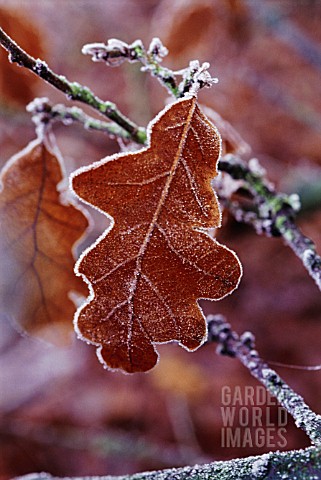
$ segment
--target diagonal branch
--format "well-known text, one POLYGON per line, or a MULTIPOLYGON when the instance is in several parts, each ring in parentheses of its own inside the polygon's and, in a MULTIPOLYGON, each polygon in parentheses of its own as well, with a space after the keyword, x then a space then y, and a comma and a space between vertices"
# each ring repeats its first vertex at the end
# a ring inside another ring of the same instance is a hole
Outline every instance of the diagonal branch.
MULTIPOLYGON (((300 427, 305 431, 316 446, 310 447, 303 450, 280 452, 279 451, 266 453, 260 456, 253 456, 225 461, 218 461, 207 464, 168 469, 160 471, 145 472, 122 476, 80 477, 67 480, 206 480, 217 478, 233 480, 244 480, 255 479, 274 480, 278 478, 300 478, 300 480, 311 480, 311 478, 319 478, 321 470, 321 416, 316 414, 307 406, 302 397, 297 394, 262 360, 254 349, 254 337, 248 331, 239 337, 219 314, 207 317, 209 330, 209 341, 218 342, 220 353, 238 358, 250 371, 294 418, 298 427, 300 427)), ((18 480, 60 480, 46 473, 33 473, 19 478, 18 480)))
MULTIPOLYGON (((302 480, 318 479, 321 471, 321 449, 314 447, 310 447, 303 450, 292 451, 288 452, 271 452, 258 456, 254 456, 226 461, 217 461, 209 464, 199 465, 155 471, 145 472, 122 476, 94 476, 66 478, 64 480, 212 480, 216 479, 227 480, 271 480, 296 478, 302 480)), ((46 473, 32 473, 19 478, 18 480, 58 480, 58 478, 46 473)))
POLYGON ((304 401, 304 399, 290 388, 286 383, 259 355, 255 349, 253 333, 247 332, 240 336, 232 330, 230 326, 221 315, 208 315, 209 342, 219 342, 218 352, 222 354, 238 358, 254 377, 260 381, 265 387, 292 416, 294 418, 296 426, 302 429, 309 437, 312 443, 321 447, 321 415, 315 414, 304 401))
POLYGON ((99 43, 88 44, 83 47, 82 53, 92 56, 92 60, 96 62, 103 62, 110 66, 117 66, 125 61, 134 62, 140 62, 142 66, 141 70, 150 72, 168 91, 172 95, 176 98, 184 97, 185 93, 196 93, 200 88, 209 87, 218 82, 218 78, 212 78, 208 71, 210 65, 206 62, 201 65, 197 60, 191 61, 188 67, 176 72, 161 65, 162 59, 168 54, 168 50, 162 43, 159 38, 153 38, 147 50, 141 40, 136 40, 130 45, 117 39, 112 39, 108 40, 107 44, 99 43), (177 76, 182 76, 181 82, 178 84, 177 76))
POLYGON ((260 166, 256 163, 254 167, 250 164, 246 164, 239 156, 230 154, 222 157, 219 163, 218 167, 220 171, 227 173, 235 180, 241 180, 243 189, 247 190, 251 194, 254 208, 248 210, 239 202, 230 200, 224 193, 224 188, 221 188, 220 194, 220 198, 236 219, 238 221, 252 225, 258 234, 264 233, 268 236, 282 236, 284 241, 300 259, 320 290, 321 290, 321 259, 312 240, 305 236, 300 230, 294 221, 295 216, 300 207, 299 197, 295 194, 289 195, 283 194, 275 191, 273 187, 266 179, 260 170, 260 166))
POLYGON ((34 99, 31 103, 27 105, 27 111, 32 114, 32 119, 36 125, 52 123, 57 122, 61 122, 65 125, 69 125, 73 123, 80 123, 85 129, 98 131, 127 140, 131 140, 131 135, 125 130, 115 123, 111 122, 102 121, 88 115, 82 110, 76 106, 68 107, 63 104, 58 104, 54 105, 49 102, 48 98, 44 97, 34 99))
POLYGON ((7 35, 0 26, 0 43, 9 53, 9 59, 10 61, 26 68, 65 94, 69 99, 79 101, 90 106, 106 117, 114 122, 128 133, 134 141, 140 144, 144 144, 146 140, 146 135, 145 130, 139 127, 120 112, 114 103, 102 100, 93 94, 89 88, 81 85, 77 82, 70 82, 63 75, 58 75, 52 71, 44 61, 34 58, 28 54, 7 35))

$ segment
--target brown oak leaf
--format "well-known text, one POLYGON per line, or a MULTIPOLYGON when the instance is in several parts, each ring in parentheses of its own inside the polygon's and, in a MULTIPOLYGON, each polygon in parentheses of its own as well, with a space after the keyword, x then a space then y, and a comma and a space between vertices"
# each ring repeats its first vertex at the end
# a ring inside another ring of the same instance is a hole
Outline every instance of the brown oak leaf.
POLYGON ((69 201, 63 189, 58 187, 63 183, 63 174, 61 160, 54 153, 45 137, 32 142, 23 150, 9 160, 2 170, 0 180, 0 223, 1 227, 0 244, 1 271, 0 276, 0 309, 26 331, 57 344, 66 343, 66 333, 70 336, 73 326, 72 321, 75 309, 73 302, 67 297, 70 290, 86 295, 83 283, 73 273, 74 262, 72 247, 84 233, 88 225, 87 217, 69 201))
POLYGON ((188 350, 196 350, 207 338, 206 320, 197 303, 200 298, 219 300, 237 287, 241 273, 241 266, 235 254, 212 238, 206 230, 220 225, 219 206, 210 184, 212 178, 217 174, 216 166, 220 153, 220 137, 216 129, 200 111, 195 98, 191 97, 174 103, 159 114, 149 127, 150 146, 138 152, 114 155, 75 172, 72 177, 72 187, 79 198, 96 207, 110 217, 112 226, 82 256, 76 267, 76 273, 81 274, 90 286, 91 294, 86 304, 80 308, 76 315, 75 323, 80 337, 98 346, 98 356, 105 365, 113 369, 120 368, 127 372, 147 371, 155 365, 158 357, 154 344, 176 341, 188 350))

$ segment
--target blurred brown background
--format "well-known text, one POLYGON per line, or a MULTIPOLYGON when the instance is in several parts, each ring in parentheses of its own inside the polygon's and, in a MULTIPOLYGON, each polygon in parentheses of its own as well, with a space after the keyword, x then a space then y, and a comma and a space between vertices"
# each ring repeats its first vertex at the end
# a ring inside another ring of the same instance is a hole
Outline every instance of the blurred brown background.
MULTIPOLYGON (((114 37, 130 42, 140 37, 147 46, 154 35, 160 37, 171 53, 163 62, 173 69, 184 68, 192 58, 211 62, 211 74, 219 78, 218 84, 200 93, 200 100, 230 122, 252 148, 252 155, 258 158, 280 190, 301 192, 304 209, 298 220, 304 232, 314 240, 321 252, 321 20, 321 1, 266 0, 104 0, 0 0, 0 25, 30 53, 45 60, 54 71, 87 85, 101 97, 115 102, 123 112, 143 126, 165 105, 166 92, 156 81, 140 71, 136 64, 111 69, 102 64, 94 64, 80 53, 82 45, 89 42, 102 42, 114 37)), ((222 407, 222 387, 258 385, 236 360, 215 355, 215 345, 204 346, 192 355, 173 344, 160 347, 161 360, 150 374, 131 376, 105 371, 96 359, 94 348, 75 340, 70 348, 56 349, 18 333, 6 319, 1 317, 0 360, 0 472, 3 479, 35 471, 46 471, 59 476, 118 474, 265 453, 269 447, 225 448, 221 446, 222 407)), ((264 358, 287 363, 307 365, 321 364, 321 295, 301 264, 280 240, 259 237, 250 229, 225 216, 219 239, 237 252, 243 264, 244 276, 238 291, 219 303, 203 302, 204 312, 224 313, 237 331, 251 330, 256 336, 258 349, 264 358)), ((24 106, 35 96, 47 96, 54 102, 67 102, 61 94, 18 67, 9 64, 5 52, 0 49, 0 165, 34 138, 34 129, 24 106)), ((57 126, 55 132, 69 172, 119 150, 117 142, 100 133, 83 131, 80 126, 57 126)), ((279 372, 316 412, 320 408, 321 373, 278 368, 279 372)), ((288 419, 285 450, 309 445, 308 438, 288 419)), ((106 222, 95 214, 96 224, 89 242, 98 236, 106 222)))

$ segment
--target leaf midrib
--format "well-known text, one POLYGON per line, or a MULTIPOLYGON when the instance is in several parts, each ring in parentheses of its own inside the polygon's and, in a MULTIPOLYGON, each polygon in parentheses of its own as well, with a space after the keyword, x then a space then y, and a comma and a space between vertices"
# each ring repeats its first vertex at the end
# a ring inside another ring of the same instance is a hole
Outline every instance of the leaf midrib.
MULTIPOLYGON (((167 180, 162 191, 161 196, 149 227, 136 259, 136 268, 134 274, 134 278, 131 284, 131 289, 130 296, 128 300, 130 318, 129 319, 129 327, 127 341, 129 358, 131 363, 131 353, 130 349, 132 333, 132 326, 134 313, 133 302, 141 272, 141 264, 149 242, 151 238, 169 191, 171 183, 175 175, 176 169, 179 163, 185 144, 187 135, 196 107, 196 101, 194 97, 182 134, 180 142, 167 180)), ((148 337, 150 338, 148 334, 145 330, 139 319, 138 320, 141 327, 148 337)))

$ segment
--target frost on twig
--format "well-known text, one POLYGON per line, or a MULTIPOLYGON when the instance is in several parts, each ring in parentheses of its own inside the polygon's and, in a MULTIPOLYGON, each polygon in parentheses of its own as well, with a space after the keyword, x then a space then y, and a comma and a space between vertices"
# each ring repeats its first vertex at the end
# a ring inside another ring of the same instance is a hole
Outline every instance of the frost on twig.
POLYGON ((125 61, 134 62, 140 62, 142 65, 142 70, 147 70, 157 77, 162 84, 164 84, 168 91, 175 96, 178 96, 178 91, 177 82, 174 73, 170 70, 160 65, 161 60, 169 53, 158 38, 154 38, 151 43, 148 49, 146 50, 141 40, 136 40, 131 44, 127 44, 117 39, 109 39, 106 44, 102 43, 98 43, 86 44, 82 49, 83 54, 92 56, 92 60, 96 62, 100 61, 104 62, 109 66, 118 66, 125 61))
MULTIPOLYGON (((227 461, 217 461, 209 464, 199 465, 168 469, 160 471, 153 471, 121 476, 104 476, 68 477, 68 480, 210 480, 214 479, 225 480, 271 480, 284 479, 317 480, 320 478, 321 466, 321 452, 319 448, 313 447, 300 450, 287 452, 272 452, 261 455, 235 459, 227 461)), ((58 480, 58 478, 46 473, 32 473, 19 478, 19 480, 58 480)))
POLYGON ((133 62, 138 61, 138 58, 144 48, 143 43, 139 40, 137 40, 130 45, 120 40, 116 39, 108 39, 107 44, 101 43, 93 43, 84 45, 81 52, 85 55, 91 55, 94 62, 105 62, 108 66, 115 67, 120 65, 127 60, 128 61, 133 62))
POLYGON ((34 58, 26 52, 4 32, 0 26, 0 45, 8 51, 10 61, 28 69, 48 83, 65 94, 69 100, 77 100, 90 106, 104 116, 126 131, 135 142, 142 144, 146 141, 146 134, 144 129, 142 129, 120 112, 114 103, 108 101, 104 101, 99 98, 87 87, 82 85, 77 82, 70 82, 67 78, 52 71, 45 62, 34 58))
POLYGON ((173 71, 159 64, 168 53, 168 51, 159 38, 153 38, 147 50, 141 40, 136 40, 131 45, 117 39, 109 39, 106 44, 102 43, 97 43, 87 44, 81 49, 83 54, 92 56, 92 60, 96 62, 103 61, 109 66, 118 66, 125 61, 134 62, 139 62, 142 64, 141 71, 148 71, 154 76, 166 87, 169 92, 177 98, 183 97, 186 93, 194 95, 203 87, 209 87, 218 82, 218 78, 212 78, 208 70, 210 65, 206 62, 200 65, 198 60, 192 61, 187 68, 177 71, 173 71), (179 84, 177 76, 183 77, 179 84))
POLYGON ((212 78, 208 70, 210 66, 209 62, 204 62, 201 66, 198 60, 190 61, 189 67, 181 71, 182 79, 181 83, 179 85, 178 89, 183 95, 186 93, 197 94, 198 90, 204 87, 210 87, 214 84, 218 83, 218 78, 212 78))
MULTIPOLYGON (((269 480, 297 478, 303 480, 319 479, 321 471, 321 453, 320 416, 312 412, 301 397, 294 392, 259 356, 254 347, 254 337, 249 331, 240 336, 233 332, 222 316, 208 316, 209 340, 219 342, 221 353, 238 358, 265 386, 293 416, 298 426, 302 428, 317 446, 310 447, 303 450, 282 452, 277 451, 266 453, 260 456, 253 456, 225 461, 218 461, 207 464, 168 469, 160 471, 152 471, 122 476, 80 477, 68 480, 108 480, 207 480, 211 479, 230 480, 269 480)), ((34 473, 19 478, 19 480, 59 480, 47 473, 34 473)))
POLYGON ((207 316, 209 335, 209 342, 218 342, 218 353, 238 358, 254 377, 260 381, 265 387, 292 416, 297 427, 301 428, 309 437, 312 443, 321 447, 321 416, 313 412, 304 401, 302 397, 293 391, 285 382, 259 355, 255 348, 255 339, 252 333, 246 332, 240 336, 232 330, 230 324, 226 322, 225 318, 220 315, 211 315, 207 316))
POLYGON ((231 200, 230 195, 226 195, 224 188, 224 180, 218 179, 215 183, 215 187, 223 203, 238 221, 252 225, 258 234, 264 233, 268 236, 281 236, 286 243, 300 259, 320 290, 321 290, 321 258, 318 254, 314 243, 302 233, 295 223, 294 219, 300 208, 300 201, 297 194, 288 195, 276 192, 274 188, 265 178, 265 174, 257 160, 251 160, 248 165, 237 155, 227 154, 222 157, 219 163, 219 170, 228 174, 232 179, 237 181, 237 189, 241 186, 251 197, 253 205, 249 206, 248 197, 246 202, 231 200))
POLYGON ((82 110, 76 106, 68 107, 62 104, 52 105, 47 97, 40 98, 37 98, 27 105, 26 109, 32 115, 32 119, 37 128, 40 125, 58 122, 62 122, 66 126, 75 123, 81 123, 85 129, 92 130, 97 130, 108 134, 113 137, 129 140, 131 139, 131 135, 124 129, 113 122, 108 122, 102 121, 88 115, 82 110))

